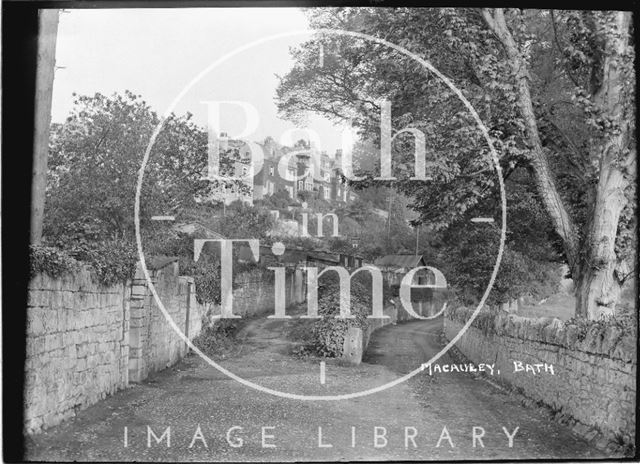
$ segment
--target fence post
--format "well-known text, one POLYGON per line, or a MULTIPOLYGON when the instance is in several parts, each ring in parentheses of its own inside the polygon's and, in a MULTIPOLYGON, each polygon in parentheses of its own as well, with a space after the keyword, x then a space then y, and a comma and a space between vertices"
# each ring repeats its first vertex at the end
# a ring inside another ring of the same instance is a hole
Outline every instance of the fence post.
MULTIPOLYGON (((186 338, 189 339, 190 312, 191 302, 191 297, 192 283, 189 279, 187 282, 187 294, 186 311, 185 334, 186 338)), ((188 353, 190 349, 188 343, 184 342, 186 343, 187 353, 188 353)))

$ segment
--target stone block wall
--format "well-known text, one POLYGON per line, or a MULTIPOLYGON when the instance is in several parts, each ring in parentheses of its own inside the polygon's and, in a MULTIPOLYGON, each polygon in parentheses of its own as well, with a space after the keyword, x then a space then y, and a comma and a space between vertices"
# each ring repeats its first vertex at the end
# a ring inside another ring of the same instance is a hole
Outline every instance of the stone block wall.
MULTIPOLYGON (((274 291, 273 272, 267 271, 271 275, 264 276, 262 269, 255 269, 250 271, 241 273, 234 278, 234 286, 238 286, 233 290, 233 310, 234 314, 245 317, 274 311, 274 306, 275 298, 274 291)), ((288 277, 287 283, 291 282, 288 277)))
MULTIPOLYGON (((415 318, 408 313, 402 304, 400 298, 396 297, 383 308, 383 314, 389 318, 381 319, 369 319, 367 326, 364 330, 359 328, 353 328, 351 336, 346 336, 343 346, 343 360, 353 364, 359 364, 367 348, 373 332, 387 325, 415 320, 415 318), (361 335, 356 335, 357 330, 361 332, 361 335)), ((422 316, 433 316, 439 312, 444 304, 446 299, 446 292, 433 292, 431 288, 428 293, 424 293, 420 295, 412 293, 412 298, 413 310, 418 314, 422 316)))
POLYGON ((372 333, 379 329, 390 324, 395 324, 400 320, 399 315, 407 313, 401 308, 401 304, 395 303, 397 304, 389 304, 383 308, 383 314, 390 317, 383 319, 372 319, 368 320, 368 324, 366 329, 363 334, 363 342, 362 351, 365 351, 369 343, 372 333))
MULTIPOLYGON (((238 274, 234 279, 233 302, 233 313, 244 318, 262 314, 273 313, 275 309, 275 283, 273 271, 256 268, 238 274)), ((286 307, 306 301, 306 287, 301 269, 294 270, 287 270, 285 277, 285 293, 286 307)), ((213 315, 219 315, 221 311, 219 305, 211 307, 213 315)))
MULTIPOLYGON (((76 272, 56 279, 40 273, 30 281, 27 314, 25 377, 25 432, 33 433, 74 416, 76 412, 125 387, 130 383, 144 380, 150 373, 174 364, 187 353, 187 345, 170 326, 156 305, 140 269, 132 282, 106 287, 93 282, 89 269, 81 268, 76 272)), ((197 303, 192 278, 178 275, 177 263, 172 263, 151 273, 156 290, 176 325, 191 339, 200 334, 205 307, 197 303)))
MULTIPOLYGON (((411 293, 411 302, 413 310, 416 314, 427 317, 434 316, 440 312, 447 300, 448 292, 442 289, 424 288, 412 288, 411 293)), ((393 295, 392 299, 397 307, 397 321, 400 322, 415 320, 413 316, 409 314, 402 304, 398 292, 398 286, 392 289, 393 295)))
POLYGON ((389 318, 377 319, 369 319, 367 326, 364 330, 358 327, 349 328, 348 332, 345 336, 343 344, 343 353, 341 357, 343 360, 351 364, 360 364, 371 337, 372 333, 381 328, 390 324, 394 324, 398 321, 399 311, 395 304, 388 304, 383 310, 383 314, 389 318))
MULTIPOLYGON (((188 346, 166 319, 149 288, 141 268, 139 266, 132 283, 131 302, 131 310, 129 372, 129 381, 139 382, 145 379, 151 373, 159 371, 176 363, 188 353, 188 346)), ((202 326, 202 319, 206 312, 204 306, 197 303, 195 295, 195 286, 191 277, 179 276, 178 262, 173 262, 158 270, 150 270, 150 275, 156 291, 164 307, 179 330, 191 339, 199 334, 202 326)))
POLYGON ((82 268, 79 272, 55 280, 43 274, 34 277, 30 283, 27 316, 25 379, 25 427, 27 431, 35 431, 58 423, 65 419, 74 416, 75 412, 126 386, 128 382, 128 363, 129 287, 124 284, 106 287, 93 283, 88 270, 82 268))
MULTIPOLYGON (((495 369, 501 372, 495 379, 514 387, 526 396, 574 419, 577 431, 587 436, 596 430, 608 439, 633 444, 635 440, 636 382, 637 356, 635 335, 624 333, 616 326, 594 325, 585 335, 576 325, 564 324, 561 320, 548 318, 531 319, 504 313, 481 315, 464 333, 455 345, 464 356, 475 363, 496 363, 495 369), (514 362, 522 362, 522 366, 546 363, 553 366, 553 374, 544 371, 536 374, 524 371, 517 371, 514 362)), ((446 337, 450 340, 457 335, 472 311, 463 307, 446 312, 444 325, 446 337)))

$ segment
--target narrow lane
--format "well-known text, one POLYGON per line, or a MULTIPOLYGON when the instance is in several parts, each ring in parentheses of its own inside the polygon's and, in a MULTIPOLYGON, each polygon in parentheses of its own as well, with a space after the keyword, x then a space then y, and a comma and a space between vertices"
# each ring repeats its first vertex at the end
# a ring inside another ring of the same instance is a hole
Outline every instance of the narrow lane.
MULTIPOLYGON (((464 373, 429 375, 425 372, 400 385, 373 395, 342 401, 304 401, 281 398, 254 390, 228 378, 196 356, 191 356, 177 366, 160 373, 145 383, 123 391, 79 413, 77 417, 30 440, 29 458, 41 460, 147 460, 276 461, 307 460, 415 460, 565 458, 595 458, 604 456, 568 429, 550 420, 538 411, 525 408, 516 400, 486 382, 464 373), (171 444, 157 444, 148 429, 159 437, 170 426, 171 444), (503 427, 514 436, 511 448, 503 427), (473 426, 482 440, 473 442, 473 426), (128 430, 126 447, 124 441, 125 426, 128 430), (203 438, 197 438, 199 425, 203 438)), ((218 361, 233 372, 247 379, 272 388, 309 393, 358 391, 393 380, 424 362, 440 347, 441 320, 412 322, 383 328, 374 334, 363 364, 355 367, 345 366, 336 360, 326 360, 327 384, 319 386, 319 358, 296 359, 289 354, 281 322, 260 320, 243 332, 245 340, 241 351, 218 361)), ((441 363, 450 361, 446 355, 441 363)))

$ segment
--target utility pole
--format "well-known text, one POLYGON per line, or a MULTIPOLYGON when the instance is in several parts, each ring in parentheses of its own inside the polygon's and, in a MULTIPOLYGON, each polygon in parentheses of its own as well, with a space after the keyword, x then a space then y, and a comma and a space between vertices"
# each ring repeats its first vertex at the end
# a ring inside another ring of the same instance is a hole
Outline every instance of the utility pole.
POLYGON ((35 244, 41 243, 42 235, 46 187, 48 149, 51 118, 51 108, 53 84, 55 69, 55 58, 56 44, 59 16, 59 9, 41 9, 38 14, 39 25, 37 47, 37 54, 34 131, 31 213, 31 220, 30 243, 35 244))
POLYGON ((417 225, 416 228, 416 247, 415 252, 416 256, 418 255, 419 237, 419 225, 417 225))

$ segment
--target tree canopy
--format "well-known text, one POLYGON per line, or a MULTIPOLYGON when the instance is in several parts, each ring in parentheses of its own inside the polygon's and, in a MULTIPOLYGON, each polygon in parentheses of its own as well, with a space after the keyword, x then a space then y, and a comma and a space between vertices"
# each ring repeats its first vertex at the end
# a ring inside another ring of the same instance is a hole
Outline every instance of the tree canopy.
MULTIPOLYGON (((140 96, 127 92, 108 97, 98 93, 93 96, 76 96, 72 112, 64 123, 53 125, 50 144, 49 168, 45 214, 45 236, 53 237, 68 234, 72 228, 92 232, 103 237, 122 238, 132 236, 134 225, 134 198, 143 156, 155 128, 160 122, 159 117, 140 96)), ((191 114, 180 117, 173 115, 168 117, 154 144, 144 176, 141 199, 141 225, 148 226, 151 215, 167 215, 194 206, 197 198, 211 195, 221 184, 203 179, 207 158, 207 133, 192 121, 191 114)), ((224 170, 230 170, 233 156, 221 157, 224 170)))
MULTIPOLYGON (((508 221, 510 250, 541 262, 554 258, 566 262, 577 285, 577 314, 594 318, 613 311, 622 284, 632 275, 635 241, 635 141, 632 134, 635 122, 632 28, 630 13, 599 11, 556 11, 503 9, 329 8, 308 10, 312 27, 340 29, 367 34, 400 46, 425 59, 450 79, 477 111, 498 154, 510 198, 508 221), (542 219, 532 224, 531 217, 542 219)), ((311 111, 354 126, 361 142, 380 150, 380 123, 384 100, 390 104, 392 128, 397 135, 393 144, 393 173, 399 180, 392 186, 412 197, 420 221, 451 235, 479 211, 497 216, 498 184, 488 145, 466 107, 452 90, 416 61, 387 46, 363 39, 323 33, 292 51, 295 67, 282 78, 277 92, 280 115, 299 122, 311 111), (415 136, 405 129, 416 129, 424 134, 428 157, 426 181, 412 180, 415 136), (321 43, 324 59, 321 66, 316 58, 321 43)), ((356 173, 365 177, 354 186, 379 185, 379 162, 356 173)))

